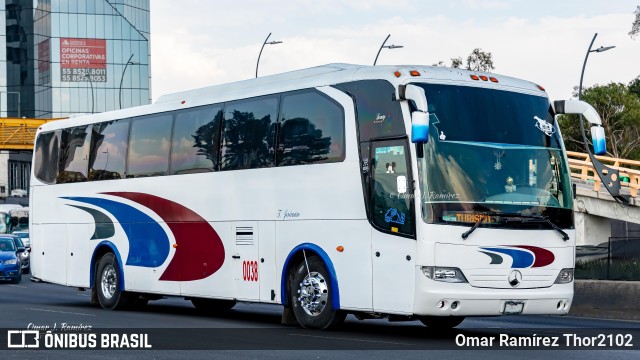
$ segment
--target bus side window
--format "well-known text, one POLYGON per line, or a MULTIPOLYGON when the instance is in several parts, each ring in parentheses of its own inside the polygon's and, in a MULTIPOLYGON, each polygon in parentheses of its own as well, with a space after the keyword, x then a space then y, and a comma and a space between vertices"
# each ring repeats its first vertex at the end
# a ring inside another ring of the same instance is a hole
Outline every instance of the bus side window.
POLYGON ((373 158, 370 193, 372 223, 381 230, 408 235, 413 235, 413 227, 414 218, 412 188, 409 173, 406 140, 394 140, 374 142, 371 151, 371 158, 373 158))
POLYGON ((36 141, 35 152, 35 156, 34 173, 36 178, 46 183, 53 184, 55 183, 57 177, 59 144, 57 132, 41 133, 36 141))

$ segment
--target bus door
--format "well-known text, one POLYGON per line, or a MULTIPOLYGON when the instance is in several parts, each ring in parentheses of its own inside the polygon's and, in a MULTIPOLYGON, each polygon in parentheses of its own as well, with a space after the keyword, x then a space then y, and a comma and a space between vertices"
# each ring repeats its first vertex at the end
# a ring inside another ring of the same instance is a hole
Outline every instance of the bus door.
POLYGON ((371 222, 374 228, 372 235, 373 309, 377 312, 406 313, 410 314, 413 310, 416 242, 414 238, 415 218, 413 190, 408 151, 407 138, 376 141, 371 141, 369 159, 370 159, 369 206, 371 222))
POLYGON ((232 271, 234 282, 234 295, 239 300, 257 301, 260 297, 259 276, 259 268, 260 260, 259 256, 258 221, 249 221, 247 222, 237 222, 233 224, 234 245, 232 255, 232 271))

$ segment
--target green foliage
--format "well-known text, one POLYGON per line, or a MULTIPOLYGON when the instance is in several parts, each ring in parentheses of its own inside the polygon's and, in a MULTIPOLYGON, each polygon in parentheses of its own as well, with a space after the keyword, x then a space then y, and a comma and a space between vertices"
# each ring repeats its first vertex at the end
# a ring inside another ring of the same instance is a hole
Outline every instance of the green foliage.
POLYGON ((634 13, 635 15, 635 19, 632 25, 632 29, 629 33, 630 37, 631 36, 634 40, 640 32, 640 5, 638 5, 634 13))
MULTIPOLYGON (((630 91, 629 87, 621 83, 611 83, 607 85, 597 85, 584 89, 582 99, 592 105, 600 115, 607 139, 607 155, 620 158, 640 160, 640 97, 630 91)), ((568 150, 585 152, 579 125, 578 115, 564 115, 559 117, 558 121, 565 140, 565 145, 568 150)), ((590 135, 588 130, 591 125, 585 121, 584 124, 586 128, 588 140, 590 143, 590 135)))
MULTIPOLYGON (((495 69, 492 59, 492 52, 484 52, 479 48, 475 48, 467 58, 467 64, 466 69, 476 71, 489 72, 495 69)), ((462 57, 458 57, 454 58, 451 58, 451 68, 462 68, 463 62, 462 57)), ((435 63, 431 66, 444 66, 444 61, 439 61, 438 63, 435 63)))
POLYGON ((629 83, 629 91, 634 94, 640 98, 640 76, 639 76, 633 80, 629 83))

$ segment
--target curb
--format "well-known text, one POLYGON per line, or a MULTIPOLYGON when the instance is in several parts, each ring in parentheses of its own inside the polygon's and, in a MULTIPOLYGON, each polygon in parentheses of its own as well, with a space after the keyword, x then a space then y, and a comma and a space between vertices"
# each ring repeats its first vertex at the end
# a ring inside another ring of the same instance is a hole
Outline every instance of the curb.
POLYGON ((575 280, 574 297, 571 309, 569 313, 570 316, 580 316, 612 319, 635 320, 640 320, 640 282, 636 281, 615 281, 593 280, 575 280))

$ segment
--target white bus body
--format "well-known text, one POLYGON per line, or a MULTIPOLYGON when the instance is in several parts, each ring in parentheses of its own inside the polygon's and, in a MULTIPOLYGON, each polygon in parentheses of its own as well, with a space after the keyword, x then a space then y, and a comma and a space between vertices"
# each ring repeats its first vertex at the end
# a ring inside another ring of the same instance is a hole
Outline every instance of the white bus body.
POLYGON ((283 304, 289 321, 293 315, 303 327, 324 328, 338 324, 345 313, 421 320, 431 326, 455 326, 466 316, 514 314, 567 314, 572 300, 575 238, 567 163, 559 132, 545 92, 532 83, 503 76, 454 69, 417 66, 363 66, 336 64, 163 96, 155 104, 48 123, 38 130, 30 192, 30 222, 33 278, 77 288, 92 288, 93 300, 106 308, 117 308, 165 295, 183 296, 199 307, 230 307, 237 301, 283 304), (212 148, 192 139, 207 129, 204 125, 179 140, 181 115, 207 106, 221 114, 220 124, 211 120, 212 148), (412 114, 416 112, 429 113, 429 141, 411 144, 412 114), (196 167, 180 173, 182 154, 203 165, 206 150, 211 162, 209 172, 196 167), (276 106, 260 119, 245 106, 276 106), (537 106, 537 111, 517 119, 520 102, 537 106), (127 124, 124 140, 111 143, 117 124, 127 124), (163 156, 146 153, 144 141, 156 144, 163 156), (274 131, 255 141, 250 137, 265 129, 274 131), (167 130, 162 140, 143 133, 167 130), (143 122, 150 113, 158 126, 143 122), (509 118, 499 120, 495 111, 508 113, 509 118), (466 129, 481 121, 487 122, 478 129, 466 129), (489 109, 465 108, 488 103, 489 109), (245 149, 252 140, 260 150, 245 149), (199 153, 189 153, 189 147, 198 147, 199 153), (296 113, 311 112, 308 119, 296 113))

